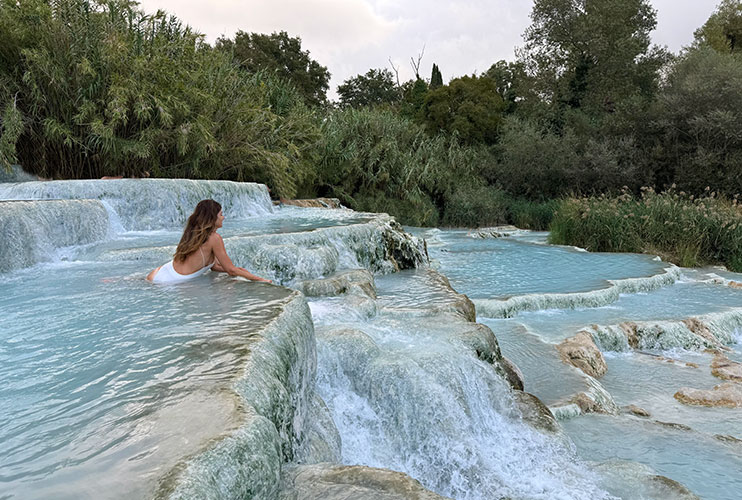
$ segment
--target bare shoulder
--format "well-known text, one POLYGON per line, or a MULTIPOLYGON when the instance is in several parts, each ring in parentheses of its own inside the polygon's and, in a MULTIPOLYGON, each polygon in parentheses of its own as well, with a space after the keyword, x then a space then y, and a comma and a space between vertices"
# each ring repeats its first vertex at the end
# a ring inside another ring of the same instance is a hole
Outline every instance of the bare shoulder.
POLYGON ((216 247, 224 245, 223 244, 223 240, 221 236, 217 232, 213 232, 209 237, 207 241, 207 244, 212 248, 216 247))

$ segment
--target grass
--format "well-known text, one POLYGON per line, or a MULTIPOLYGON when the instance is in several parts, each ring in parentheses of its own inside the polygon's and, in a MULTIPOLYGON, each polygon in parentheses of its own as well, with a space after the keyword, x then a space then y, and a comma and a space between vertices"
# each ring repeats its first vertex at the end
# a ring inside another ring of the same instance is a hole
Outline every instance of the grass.
POLYGON ((649 188, 642 188, 641 196, 634 196, 626 192, 616 197, 603 196, 567 199, 560 203, 551 225, 550 243, 579 246, 594 251, 655 253, 681 266, 692 267, 720 263, 735 272, 742 272, 742 207, 736 198, 732 199, 721 197, 707 190, 705 196, 695 197, 672 189, 660 194, 649 188))

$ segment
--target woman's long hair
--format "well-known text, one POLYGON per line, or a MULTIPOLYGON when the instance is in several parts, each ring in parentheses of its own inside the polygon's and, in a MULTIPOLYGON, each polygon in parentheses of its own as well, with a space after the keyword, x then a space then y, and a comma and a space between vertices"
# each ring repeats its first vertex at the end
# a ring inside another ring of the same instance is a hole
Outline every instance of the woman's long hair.
POLYGON ((190 255, 197 251, 217 228, 216 224, 218 215, 222 207, 218 202, 210 199, 206 199, 199 202, 188 219, 184 232, 176 250, 174 257, 174 261, 183 262, 190 255))

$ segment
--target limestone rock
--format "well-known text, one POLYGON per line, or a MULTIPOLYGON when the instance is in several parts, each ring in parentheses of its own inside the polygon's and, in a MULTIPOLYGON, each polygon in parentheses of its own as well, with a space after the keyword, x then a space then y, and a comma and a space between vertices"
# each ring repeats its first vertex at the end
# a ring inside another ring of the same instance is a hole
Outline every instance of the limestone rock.
POLYGON ((686 431, 692 431, 692 428, 686 425, 678 423, 670 422, 665 422, 657 420, 655 420, 655 423, 659 425, 670 429, 686 431))
POLYGON ((595 468, 603 478, 602 485, 610 493, 620 498, 627 498, 689 500, 699 500, 698 496, 682 484, 665 476, 657 475, 656 471, 645 465, 633 462, 618 460, 611 461, 598 465, 595 468))
POLYGON ((607 367, 603 356, 601 352, 597 347, 590 333, 582 331, 573 337, 566 339, 556 346, 561 358, 564 362, 572 365, 581 370, 588 375, 597 378, 602 377, 607 372, 607 367))
POLYGON ((368 271, 364 269, 358 269, 338 273, 327 278, 322 279, 304 280, 298 287, 305 295, 313 297, 322 296, 336 296, 345 293, 355 293, 376 299, 376 289, 373 275, 368 271))
POLYGON ((566 403, 576 405, 582 413, 595 413, 610 414, 614 415, 619 413, 618 407, 609 392, 604 389, 597 380, 589 376, 585 376, 589 386, 588 390, 583 392, 578 393, 571 397, 566 403))
POLYGON ((679 401, 684 404, 714 407, 729 407, 731 408, 742 407, 742 385, 734 383, 728 382, 717 386, 710 390, 704 390, 689 388, 682 388, 673 396, 679 401))
POLYGON ((683 322, 691 332, 708 341, 709 345, 721 346, 720 342, 703 322, 696 318, 688 318, 683 320, 683 322))
POLYGON ((718 352, 715 356, 711 364, 711 371, 712 375, 724 380, 736 381, 738 382, 742 381, 742 364, 730 360, 725 356, 718 352))
POLYGON ((513 362, 508 359, 503 357, 500 361, 500 366, 504 373, 505 378, 513 389, 523 391, 524 387, 524 378, 522 373, 518 367, 513 362))
POLYGON ((536 396, 526 392, 516 390, 513 392, 516 404, 521 413, 523 420, 538 430, 543 430, 552 433, 557 433, 561 431, 560 427, 554 416, 547 406, 536 396))
POLYGON ((648 411, 638 406, 631 404, 633 405, 628 405, 622 408, 622 412, 623 411, 627 413, 630 413, 636 416, 646 418, 651 416, 648 411))
POLYGON ((620 323, 619 327, 623 330, 626 335, 628 343, 630 347, 635 349, 639 347, 639 337, 637 331, 638 325, 633 322, 620 323))
POLYGON ((273 203, 307 208, 325 208, 336 209, 342 207, 338 198, 321 198, 307 199, 282 199, 279 201, 273 203))
POLYGON ((713 436, 718 440, 729 443, 739 444, 742 443, 742 439, 740 439, 730 435, 717 434, 713 436))
POLYGON ((661 475, 649 476, 649 484, 652 485, 652 489, 663 495, 671 494, 672 498, 679 500, 699 500, 701 499, 685 486, 677 481, 671 479, 661 475))
POLYGON ((363 466, 348 466, 325 463, 307 466, 303 465, 284 468, 282 475, 282 487, 279 500, 442 500, 446 498, 427 490, 416 480, 401 472, 363 466))

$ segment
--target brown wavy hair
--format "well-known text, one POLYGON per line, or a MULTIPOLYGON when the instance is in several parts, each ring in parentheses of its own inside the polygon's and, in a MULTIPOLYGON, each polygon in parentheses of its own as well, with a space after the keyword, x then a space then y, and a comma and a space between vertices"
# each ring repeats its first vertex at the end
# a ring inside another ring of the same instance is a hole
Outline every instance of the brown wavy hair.
POLYGON ((181 239, 177 247, 174 257, 175 261, 182 262, 190 255, 197 251, 207 240, 212 233, 216 231, 217 217, 222 208, 218 202, 210 199, 206 199, 199 202, 188 219, 181 239))

